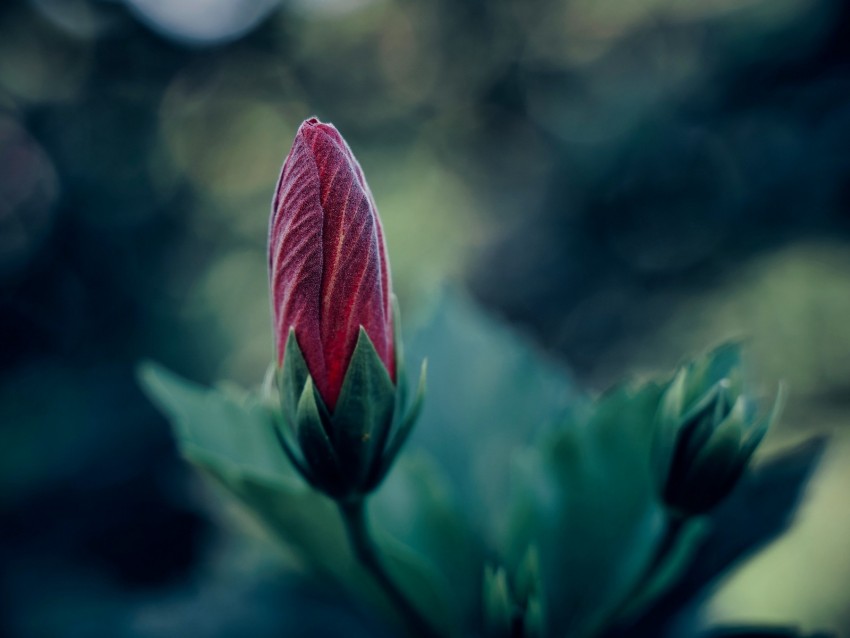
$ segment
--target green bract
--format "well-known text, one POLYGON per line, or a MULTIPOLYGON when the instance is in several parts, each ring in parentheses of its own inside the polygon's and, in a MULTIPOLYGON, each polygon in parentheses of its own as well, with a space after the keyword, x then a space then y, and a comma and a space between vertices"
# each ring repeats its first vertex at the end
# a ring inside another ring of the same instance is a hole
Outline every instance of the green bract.
POLYGON ((525 638, 536 638, 543 635, 543 616, 541 602, 542 585, 540 581, 539 558, 536 548, 530 547, 510 580, 504 567, 494 568, 490 566, 485 567, 483 586, 483 598, 484 624, 486 635, 493 638, 510 638, 518 634, 525 638))
POLYGON ((656 479, 665 504, 672 510, 684 515, 700 514, 712 508, 733 489, 759 444, 780 411, 784 393, 781 385, 771 411, 759 416, 755 400, 745 392, 741 369, 740 344, 734 343, 722 346, 680 369, 665 391, 657 411, 652 450, 652 458, 656 479))
POLYGON ((411 431, 420 410, 424 394, 425 370, 424 362, 417 394, 411 406, 406 405, 406 380, 403 374, 400 346, 396 343, 398 384, 393 384, 367 333, 362 328, 333 413, 328 410, 314 385, 293 329, 288 335, 283 366, 276 371, 276 382, 280 395, 276 433, 293 464, 311 485, 337 500, 356 499, 368 493, 380 484, 411 431))

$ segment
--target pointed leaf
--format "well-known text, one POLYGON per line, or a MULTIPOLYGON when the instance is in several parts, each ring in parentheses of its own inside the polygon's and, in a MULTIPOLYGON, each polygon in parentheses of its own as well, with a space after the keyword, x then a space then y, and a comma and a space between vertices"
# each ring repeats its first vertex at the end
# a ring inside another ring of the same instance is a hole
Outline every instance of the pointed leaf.
POLYGON ((182 378, 154 363, 149 362, 140 366, 138 375, 142 386, 152 400, 171 420, 179 447, 184 454, 189 450, 202 450, 207 457, 214 458, 253 475, 286 480, 298 480, 275 436, 272 416, 267 406, 255 397, 239 396, 232 392, 205 388, 182 378))

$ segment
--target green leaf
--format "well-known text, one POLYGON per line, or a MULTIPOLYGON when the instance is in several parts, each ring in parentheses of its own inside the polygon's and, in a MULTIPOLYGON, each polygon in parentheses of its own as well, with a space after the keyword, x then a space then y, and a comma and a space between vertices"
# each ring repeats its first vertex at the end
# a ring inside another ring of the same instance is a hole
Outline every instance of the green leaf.
POLYGON ((571 420, 544 438, 517 461, 517 487, 508 555, 516 562, 531 543, 538 547, 544 599, 540 602, 547 611, 548 631, 555 635, 587 636, 597 631, 634 587, 653 552, 664 520, 663 509, 657 498, 649 461, 654 418, 662 390, 656 383, 637 388, 621 386, 601 397, 592 415, 588 419, 571 420))
POLYGON ((458 619, 450 607, 450 601, 454 592, 450 583, 444 583, 427 558, 413 551, 409 547, 386 535, 378 535, 378 544, 382 557, 393 580, 409 598, 420 612, 445 636, 459 636, 463 633, 458 623, 458 619))
POLYGON ((484 562, 484 549, 478 537, 469 526, 460 505, 456 500, 449 483, 431 458, 421 450, 400 458, 386 482, 371 500, 371 510, 375 524, 393 538, 402 539, 405 545, 421 557, 426 557, 433 568, 433 575, 443 591, 447 610, 454 623, 469 627, 480 621, 480 580, 484 562))
POLYGON ((179 447, 184 454, 201 449, 206 457, 217 459, 243 472, 276 480, 299 480, 281 448, 273 431, 273 419, 269 410, 259 399, 232 391, 207 389, 179 377, 159 365, 149 362, 141 365, 138 374, 141 385, 151 399, 169 418, 173 426, 179 447))
POLYGON ((395 403, 395 388, 384 364, 378 355, 365 329, 361 326, 357 343, 346 373, 337 403, 331 418, 333 443, 337 453, 342 474, 354 485, 363 485, 374 463, 379 462, 378 456, 382 450, 377 446, 385 439, 387 429, 391 427, 395 403))
POLYGON ((408 330, 405 340, 407 360, 428 360, 428 396, 409 442, 409 449, 424 448, 439 462, 457 493, 466 516, 478 524, 482 544, 494 543, 506 529, 511 461, 517 449, 527 446, 535 433, 559 420, 566 411, 583 409, 588 400, 577 388, 566 368, 543 353, 534 343, 483 311, 464 295, 450 292, 442 294, 417 330, 408 330))
POLYGON ((189 460, 245 504, 252 515, 264 522, 300 563, 345 582, 353 560, 339 517, 332 502, 307 486, 290 465, 276 439, 268 409, 255 397, 237 396, 232 392, 204 388, 181 378, 155 364, 147 363, 140 367, 139 376, 142 386, 154 402, 171 420, 180 450, 189 460))
MULTIPOLYGON (((388 618, 397 620, 395 613, 381 591, 353 557, 335 502, 307 485, 293 470, 275 438, 271 415, 260 397, 230 390, 207 389, 180 378, 155 364, 144 364, 139 373, 142 386, 172 421, 178 445, 189 460, 245 506, 247 513, 261 522, 288 552, 292 561, 342 585, 353 595, 379 609, 388 618)), ((386 538, 378 521, 376 535, 382 550, 387 552, 388 567, 403 581, 404 587, 423 609, 439 609, 438 599, 445 597, 430 569, 399 541, 386 538)), ((319 407, 311 400, 312 383, 306 383, 301 402, 302 419, 307 412, 315 425, 319 407)), ((448 622, 449 614, 442 613, 441 622, 448 622)))
POLYGON ((216 459, 208 457, 200 450, 195 450, 191 457, 192 462, 199 467, 244 505, 248 514, 259 521, 284 547, 289 549, 296 564, 304 566, 353 589, 366 577, 360 572, 353 555, 349 548, 334 502, 304 484, 296 485, 284 484, 241 472, 216 459))

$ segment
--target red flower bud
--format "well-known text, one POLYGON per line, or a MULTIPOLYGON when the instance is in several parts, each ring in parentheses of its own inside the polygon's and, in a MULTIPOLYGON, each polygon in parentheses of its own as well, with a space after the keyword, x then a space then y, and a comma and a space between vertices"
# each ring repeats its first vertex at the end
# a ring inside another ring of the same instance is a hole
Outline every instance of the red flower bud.
POLYGON ((328 408, 334 409, 357 342, 360 326, 364 328, 392 380, 396 381, 389 268, 381 224, 374 201, 361 169, 348 146, 334 126, 311 118, 301 125, 282 169, 272 207, 269 242, 270 282, 278 365, 282 366, 288 333, 293 329, 314 383, 328 408))

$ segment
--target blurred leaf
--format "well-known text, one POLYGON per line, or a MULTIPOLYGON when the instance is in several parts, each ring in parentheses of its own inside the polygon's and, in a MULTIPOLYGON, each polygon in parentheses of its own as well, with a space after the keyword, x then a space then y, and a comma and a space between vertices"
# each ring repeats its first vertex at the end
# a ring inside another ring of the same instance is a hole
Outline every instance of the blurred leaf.
POLYGON ((710 592, 713 584, 742 560, 760 549, 783 533, 792 523, 806 486, 819 462, 827 443, 827 437, 816 437, 796 447, 778 454, 756 467, 742 478, 739 485, 721 505, 708 516, 711 527, 696 553, 693 561, 675 586, 657 600, 643 615, 630 625, 608 632, 607 636, 652 637, 664 636, 683 614, 693 613, 710 592))
POLYGON ((333 502, 308 487, 295 473, 274 435, 270 414, 260 402, 246 395, 239 396, 234 389, 219 390, 207 389, 180 378, 156 364, 145 364, 140 371, 140 379, 154 402, 171 418, 180 451, 190 460, 243 502, 283 541, 295 551, 301 560, 328 573, 345 573, 353 559, 347 545, 344 531, 333 502))
POLYGON ((648 576, 645 582, 618 615, 619 618, 632 618, 676 583, 690 564, 696 552, 701 545, 710 528, 704 517, 687 520, 673 542, 669 550, 656 567, 648 576))
POLYGON ((470 528, 445 478, 431 459, 423 451, 403 457, 394 467, 385 484, 372 500, 373 517, 377 525, 391 537, 404 540, 405 544, 420 557, 427 557, 443 590, 452 594, 443 598, 454 618, 469 625, 478 621, 480 612, 480 577, 484 562, 484 552, 480 541, 470 528))
POLYGON ((406 357, 410 362, 428 358, 428 391, 419 421, 411 438, 410 447, 425 447, 446 472, 461 499, 461 507, 470 521, 480 521, 479 534, 502 533, 505 524, 510 461, 516 449, 525 446, 541 426, 554 421, 585 401, 566 370, 537 351, 514 332, 485 314, 463 295, 450 291, 443 294, 425 322, 407 340, 406 357))
POLYGON ((294 558, 305 566, 351 586, 361 575, 353 574, 357 569, 334 503, 313 490, 295 485, 290 485, 241 472, 218 459, 214 459, 197 450, 185 453, 190 460, 245 505, 250 513, 256 517, 280 540, 293 551, 294 558))
POLYGON ((597 630, 627 597, 655 552, 664 518, 650 474, 649 453, 653 419, 661 393, 660 385, 648 384, 637 389, 627 386, 619 387, 600 398, 592 414, 585 420, 571 419, 560 428, 550 433, 518 460, 517 488, 512 515, 512 528, 507 555, 514 565, 531 543, 538 547, 547 623, 554 635, 586 636, 597 630))
POLYGON ((384 536, 378 542, 383 559, 393 580, 414 602, 418 610, 445 636, 462 636, 456 613, 449 604, 455 591, 455 585, 441 580, 428 559, 388 536, 384 536))
POLYGON ((189 457, 196 451, 208 459, 207 465, 214 462, 224 462, 239 471, 277 480, 298 480, 290 464, 275 437, 268 411, 258 400, 231 386, 226 386, 219 390, 208 389, 181 378, 157 364, 148 362, 140 366, 139 379, 151 400, 168 416, 174 428, 180 450, 189 457))
MULTIPOLYGON (((383 595, 353 557, 335 503, 309 487, 293 470, 273 433, 271 415, 257 397, 231 389, 206 389, 183 379, 155 364, 144 364, 139 375, 143 386, 159 407, 171 418, 179 447, 183 455, 236 497, 308 567, 343 584, 354 596, 371 601, 391 617, 395 617, 383 595)), ((379 525, 376 537, 390 569, 400 580, 402 588, 442 627, 450 628, 455 619, 448 610, 445 593, 431 567, 413 550, 406 547, 404 539, 392 539, 381 533, 379 525)), ((434 505, 412 497, 410 507, 415 514, 420 507, 427 510, 434 505)))

